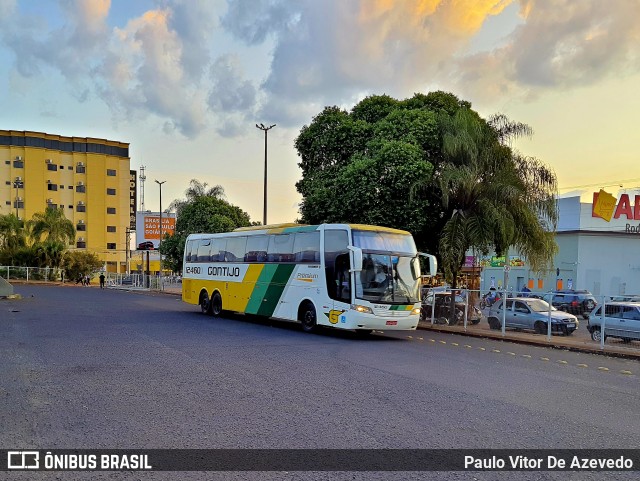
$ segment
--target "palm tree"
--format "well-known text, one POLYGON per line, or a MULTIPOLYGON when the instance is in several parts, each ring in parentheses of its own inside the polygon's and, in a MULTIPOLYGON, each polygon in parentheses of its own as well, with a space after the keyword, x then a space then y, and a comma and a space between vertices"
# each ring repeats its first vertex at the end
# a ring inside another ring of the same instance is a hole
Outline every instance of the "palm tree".
POLYGON ((208 183, 199 181, 196 179, 191 179, 189 186, 185 192, 186 199, 176 199, 168 206, 168 211, 174 211, 179 214, 180 210, 187 204, 192 202, 200 197, 211 197, 219 199, 224 197, 224 188, 218 184, 207 189, 208 183))
POLYGON ((555 174, 538 160, 515 153, 509 146, 510 141, 522 135, 531 135, 531 127, 509 121, 504 115, 493 116, 487 123, 470 109, 460 109, 452 118, 445 114, 439 118, 443 135, 443 160, 435 175, 442 194, 442 206, 447 220, 442 231, 439 243, 441 260, 447 279, 454 289, 466 254, 471 248, 484 253, 494 249, 498 255, 507 255, 509 247, 514 247, 527 258, 533 270, 541 270, 550 264, 557 249, 553 235, 558 217, 556 201, 557 185, 555 174))
POLYGON ((44 213, 40 212, 33 215, 32 219, 28 223, 32 239, 37 243, 45 241, 54 242, 60 242, 66 245, 73 242, 76 232, 73 223, 65 217, 62 210, 49 207, 48 206, 44 213))

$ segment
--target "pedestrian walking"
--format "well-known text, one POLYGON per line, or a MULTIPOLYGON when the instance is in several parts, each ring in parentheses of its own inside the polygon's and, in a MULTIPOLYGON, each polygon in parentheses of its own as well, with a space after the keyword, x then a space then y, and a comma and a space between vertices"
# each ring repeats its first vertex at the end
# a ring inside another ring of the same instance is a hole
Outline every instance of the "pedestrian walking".
POLYGON ((101 273, 99 277, 100 284, 100 288, 103 289, 105 288, 105 277, 104 273, 101 273))

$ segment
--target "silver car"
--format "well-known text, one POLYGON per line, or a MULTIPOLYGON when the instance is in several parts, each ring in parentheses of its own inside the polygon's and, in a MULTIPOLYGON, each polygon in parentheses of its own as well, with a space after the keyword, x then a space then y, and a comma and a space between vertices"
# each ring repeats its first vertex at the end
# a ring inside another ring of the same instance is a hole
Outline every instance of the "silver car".
MULTIPOLYGON (((568 335, 578 328, 579 322, 576 316, 549 306, 547 302, 541 299, 524 297, 517 297, 515 298, 507 298, 505 319, 506 327, 520 329, 534 330, 536 333, 543 334, 547 333, 549 317, 549 309, 551 309, 551 331, 568 335)), ((501 300, 492 306, 487 317, 490 328, 496 330, 501 329, 502 323, 504 301, 501 300)))
MULTIPOLYGON (((612 302, 605 305, 605 337, 621 338, 624 342, 630 342, 633 340, 640 340, 640 302, 612 302)), ((602 306, 599 306, 596 310, 592 312, 589 318, 588 329, 594 341, 600 342, 602 334, 602 306)))

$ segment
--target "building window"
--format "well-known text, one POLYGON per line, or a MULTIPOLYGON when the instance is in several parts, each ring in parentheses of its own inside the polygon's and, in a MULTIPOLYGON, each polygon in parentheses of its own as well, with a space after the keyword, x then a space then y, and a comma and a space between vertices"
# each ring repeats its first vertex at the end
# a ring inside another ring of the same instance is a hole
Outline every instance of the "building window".
POLYGON ((82 223, 84 224, 77 224, 76 226, 76 230, 79 231, 86 231, 86 224, 82 223))
POLYGON ((107 195, 116 195, 116 189, 114 188, 107 188, 107 195))
POLYGON ((57 164, 47 164, 47 170, 52 171, 57 171, 58 169, 58 168, 57 164))
POLYGON ((78 205, 76 209, 77 212, 86 212, 86 206, 84 205, 78 205))
POLYGON ((47 185, 47 189, 50 191, 57 191, 58 189, 58 188, 57 184, 53 184, 49 183, 47 185))
POLYGON ((107 226, 107 232, 114 232, 115 234, 116 230, 116 226, 107 226))
POLYGON ((107 249, 114 250, 116 249, 116 243, 107 243, 107 249))
POLYGON ((112 207, 107 207, 107 214, 116 214, 116 208, 112 207))
POLYGON ((85 166, 76 166, 76 173, 86 173, 85 166))
POLYGON ((7 185, 11 185, 11 181, 6 181, 5 184, 7 185))
POLYGON ((47 208, 56 209, 58 208, 58 205, 56 204, 51 203, 47 203, 47 208))
POLYGON ((112 169, 107 169, 107 176, 116 176, 116 170, 112 169))
POLYGON ((73 186, 69 185, 68 188, 69 190, 73 190, 73 186))
POLYGON ((79 193, 86 193, 86 187, 83 185, 79 185, 77 186, 76 187, 76 192, 79 193))
MULTIPOLYGON (((24 201, 20 200, 22 201, 14 201, 13 203, 13 207, 16 208, 24 208, 24 201)), ((9 202, 8 204, 10 204, 9 202)))
POLYGON ((11 201, 6 201, 6 205, 10 206, 11 205, 11 201))
POLYGON ((68 205, 68 208, 73 210, 73 205, 68 205))
POLYGON ((76 243, 76 247, 79 248, 86 248, 86 242, 82 241, 79 241, 76 243))
POLYGON ((20 160, 14 160, 13 163, 13 167, 16 168, 24 168, 24 161, 20 160))

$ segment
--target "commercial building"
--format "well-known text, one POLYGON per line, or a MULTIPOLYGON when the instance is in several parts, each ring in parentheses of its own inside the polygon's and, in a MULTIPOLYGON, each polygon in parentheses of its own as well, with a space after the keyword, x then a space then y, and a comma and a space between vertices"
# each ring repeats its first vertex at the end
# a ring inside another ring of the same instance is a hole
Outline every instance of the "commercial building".
POLYGON ((556 239, 559 250, 553 261, 553 268, 543 273, 532 272, 525 258, 514 252, 506 259, 493 256, 475 259, 475 263, 482 267, 480 287, 484 292, 492 287, 503 287, 505 265, 509 269, 508 287, 519 292, 526 284, 535 292, 542 292, 558 289, 586 289, 597 295, 640 294, 640 190, 621 190, 614 195, 601 190, 558 199, 559 217, 556 239))
POLYGON ((85 249, 96 253, 110 272, 126 272, 129 233, 135 230, 136 186, 136 172, 130 170, 129 143, 94 138, 68 137, 38 132, 0 130, 0 180, 0 214, 16 213, 21 219, 28 220, 37 212, 42 212, 48 207, 61 209, 76 228, 76 239, 72 249, 85 249))

